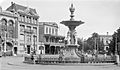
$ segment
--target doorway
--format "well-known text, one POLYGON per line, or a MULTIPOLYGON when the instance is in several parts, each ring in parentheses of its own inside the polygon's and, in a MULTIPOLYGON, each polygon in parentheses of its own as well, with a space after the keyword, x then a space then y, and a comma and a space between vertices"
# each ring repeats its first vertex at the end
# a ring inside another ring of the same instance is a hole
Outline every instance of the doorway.
POLYGON ((17 54, 17 47, 14 47, 14 54, 17 54))
POLYGON ((27 45, 27 54, 30 54, 30 45, 27 45))

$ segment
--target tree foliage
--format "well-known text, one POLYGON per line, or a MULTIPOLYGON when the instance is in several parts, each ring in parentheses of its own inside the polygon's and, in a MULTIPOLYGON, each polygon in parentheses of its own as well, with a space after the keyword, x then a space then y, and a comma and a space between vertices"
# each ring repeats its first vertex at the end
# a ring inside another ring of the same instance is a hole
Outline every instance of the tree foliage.
POLYGON ((119 30, 118 28, 116 32, 114 32, 113 36, 112 34, 112 39, 109 45, 110 46, 109 51, 109 53, 111 53, 115 54, 115 47, 117 44, 117 53, 120 54, 120 27, 119 30))
POLYGON ((103 41, 100 40, 98 33, 93 33, 91 38, 90 36, 87 40, 86 50, 90 50, 93 51, 95 49, 99 51, 103 51, 104 46, 103 41))

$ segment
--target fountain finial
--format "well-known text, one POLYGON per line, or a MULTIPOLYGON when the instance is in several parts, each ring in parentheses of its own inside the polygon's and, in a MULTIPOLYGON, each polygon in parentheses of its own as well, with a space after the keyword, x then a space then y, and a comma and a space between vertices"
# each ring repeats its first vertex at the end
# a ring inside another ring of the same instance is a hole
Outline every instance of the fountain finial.
POLYGON ((73 17, 74 17, 73 12, 74 14, 75 8, 74 9, 73 4, 71 4, 71 7, 69 9, 71 13, 70 17, 72 18, 69 20, 74 20, 73 17))

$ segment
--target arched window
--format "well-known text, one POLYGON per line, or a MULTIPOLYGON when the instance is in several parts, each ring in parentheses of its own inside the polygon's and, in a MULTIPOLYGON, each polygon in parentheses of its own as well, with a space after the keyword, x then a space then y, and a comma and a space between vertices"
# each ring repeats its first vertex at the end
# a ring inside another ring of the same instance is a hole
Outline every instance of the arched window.
POLYGON ((7 25, 7 20, 6 19, 2 19, 2 21, 1 19, 2 25, 7 25))
POLYGON ((9 23, 8 21, 9 26, 13 26, 14 24, 13 20, 9 20, 9 23))

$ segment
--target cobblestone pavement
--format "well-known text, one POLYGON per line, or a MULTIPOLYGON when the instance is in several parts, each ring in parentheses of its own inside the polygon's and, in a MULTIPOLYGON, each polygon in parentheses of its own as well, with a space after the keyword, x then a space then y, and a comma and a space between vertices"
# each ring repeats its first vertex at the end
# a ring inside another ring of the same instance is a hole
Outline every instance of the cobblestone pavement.
POLYGON ((92 64, 85 64, 71 65, 46 65, 32 64, 28 64, 21 62, 23 61, 23 57, 20 57, 10 56, 8 57, 4 57, 0 58, 1 65, 0 66, 1 66, 0 69, 3 70, 120 70, 120 66, 117 66, 113 64, 101 63, 97 64, 99 63, 94 64, 96 63, 92 64))

